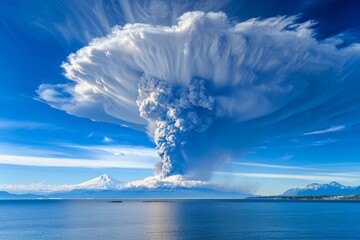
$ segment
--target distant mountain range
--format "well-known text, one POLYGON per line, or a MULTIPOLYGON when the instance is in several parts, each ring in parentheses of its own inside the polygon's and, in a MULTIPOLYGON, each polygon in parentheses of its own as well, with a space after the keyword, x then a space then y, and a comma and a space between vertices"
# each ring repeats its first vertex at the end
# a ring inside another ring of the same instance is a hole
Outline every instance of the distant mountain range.
POLYGON ((342 185, 336 182, 330 182, 332 183, 325 184, 321 184, 315 183, 308 185, 303 188, 293 188, 286 191, 281 195, 283 196, 338 196, 359 195, 360 193, 360 186, 355 187, 342 185))
POLYGON ((14 194, 4 191, 0 191, 0 199, 35 199, 43 197, 41 195, 31 194, 14 194))
POLYGON ((54 198, 67 199, 141 199, 190 198, 195 199, 200 198, 221 199, 219 198, 231 199, 237 199, 249 196, 248 194, 244 194, 237 192, 225 191, 221 191, 208 186, 172 186, 148 187, 140 186, 124 187, 125 185, 121 182, 105 174, 98 177, 82 183, 73 185, 62 186, 56 191, 45 194, 41 194, 37 195, 33 194, 15 194, 4 191, 0 191, 0 199, 32 199, 37 198, 54 199, 54 198))
MULTIPOLYGON (((150 187, 138 185, 128 185, 105 174, 88 181, 79 184, 59 186, 53 191, 41 194, 31 194, 33 193, 22 194, 10 193, 6 191, 0 191, 0 199, 75 199, 172 199, 178 198, 205 199, 238 199, 248 197, 251 195, 232 191, 222 191, 210 185, 172 185, 165 184, 154 187, 150 187)), ((332 182, 327 184, 322 184, 314 183, 301 188, 292 188, 279 195, 283 197, 288 196, 339 196, 360 195, 360 186, 354 187, 342 185, 336 182, 332 182)))

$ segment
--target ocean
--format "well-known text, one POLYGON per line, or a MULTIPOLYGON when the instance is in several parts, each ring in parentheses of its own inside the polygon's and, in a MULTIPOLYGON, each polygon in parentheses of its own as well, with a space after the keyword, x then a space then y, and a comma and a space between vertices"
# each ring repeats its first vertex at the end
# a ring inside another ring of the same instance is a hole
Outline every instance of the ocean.
POLYGON ((147 239, 151 240, 160 239, 188 240, 195 239, 215 239, 219 240, 234 239, 313 239, 360 239, 360 202, 310 201, 292 201, 202 200, 156 201, 133 201, 113 202, 109 200, 0 200, 0 240, 62 239, 81 240, 104 239, 147 239))

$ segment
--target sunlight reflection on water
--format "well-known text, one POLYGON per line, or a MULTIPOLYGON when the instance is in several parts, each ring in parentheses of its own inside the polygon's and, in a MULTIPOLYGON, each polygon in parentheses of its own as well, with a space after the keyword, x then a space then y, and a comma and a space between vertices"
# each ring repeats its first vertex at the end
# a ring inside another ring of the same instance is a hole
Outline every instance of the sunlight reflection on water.
POLYGON ((23 201, 0 201, 0 240, 47 239, 148 239, 152 240, 163 239, 230 239, 356 239, 360 234, 360 221, 357 217, 360 213, 360 203, 327 202, 257 202, 235 201, 181 201, 159 202, 127 201, 120 203, 114 203, 104 200, 85 200, 69 201, 55 200, 23 201))

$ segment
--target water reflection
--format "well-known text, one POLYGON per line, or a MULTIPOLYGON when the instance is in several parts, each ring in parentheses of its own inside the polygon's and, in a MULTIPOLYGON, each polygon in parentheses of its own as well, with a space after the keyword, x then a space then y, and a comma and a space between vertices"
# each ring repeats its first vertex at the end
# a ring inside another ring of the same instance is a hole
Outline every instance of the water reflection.
POLYGON ((171 237, 177 239, 175 235, 179 232, 179 226, 178 222, 179 216, 178 205, 174 202, 145 202, 146 208, 148 211, 145 221, 146 221, 146 230, 148 239, 152 240, 165 239, 171 239, 171 237))
POLYGON ((95 201, 0 201, 0 240, 51 239, 59 239, 63 240, 72 239, 80 240, 99 239, 128 239, 145 240, 172 239, 176 240, 207 239, 225 240, 230 239, 304 239, 357 239, 360 234, 360 219, 355 217, 360 214, 360 203, 320 202, 242 202, 208 201, 143 202, 139 201, 125 201, 121 203, 112 203, 106 200, 95 201))

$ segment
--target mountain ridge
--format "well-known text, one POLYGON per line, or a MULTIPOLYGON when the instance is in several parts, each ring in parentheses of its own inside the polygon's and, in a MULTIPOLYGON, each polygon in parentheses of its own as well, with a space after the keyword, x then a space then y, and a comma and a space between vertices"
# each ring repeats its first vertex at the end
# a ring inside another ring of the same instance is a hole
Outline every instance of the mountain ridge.
POLYGON ((167 181, 152 177, 143 180, 143 185, 138 183, 134 184, 124 183, 106 174, 104 174, 83 183, 63 186, 54 191, 39 195, 22 195, 5 192, 1 195, 0 193, 0 199, 22 199, 27 198, 31 199, 36 198, 59 199, 143 199, 161 199, 165 198, 174 199, 178 199, 182 198, 187 199, 199 199, 203 198, 216 199, 222 198, 231 199, 240 199, 251 195, 235 191, 230 191, 220 190, 213 185, 204 182, 196 181, 187 181, 180 178, 172 178, 167 180, 167 181), (149 183, 159 183, 156 185, 149 184, 149 183), (186 183, 191 185, 182 185, 182 183, 186 183))
POLYGON ((326 196, 345 195, 343 196, 352 195, 356 195, 360 194, 360 186, 346 186, 334 181, 333 182, 321 184, 317 183, 313 183, 301 188, 292 188, 284 192, 281 196, 326 196))

